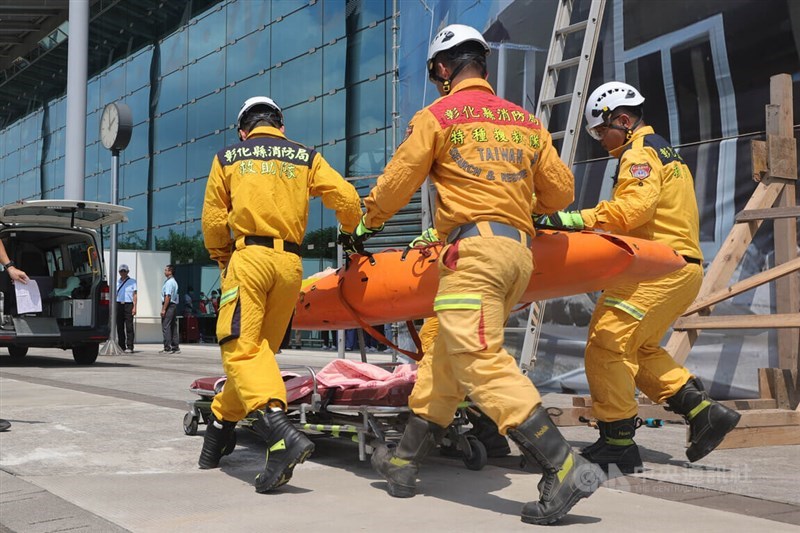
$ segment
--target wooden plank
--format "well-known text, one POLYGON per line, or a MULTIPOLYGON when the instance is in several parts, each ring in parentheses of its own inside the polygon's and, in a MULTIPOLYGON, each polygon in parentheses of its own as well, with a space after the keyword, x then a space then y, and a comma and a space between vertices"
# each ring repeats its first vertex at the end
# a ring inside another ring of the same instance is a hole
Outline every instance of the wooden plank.
POLYGON ((759 315, 704 316, 680 317, 673 326, 674 330, 711 329, 754 329, 777 328, 800 328, 800 313, 786 313, 785 314, 759 315))
POLYGON ((800 258, 796 258, 791 261, 757 274, 735 284, 727 288, 710 295, 703 299, 696 300, 686 311, 682 316, 688 316, 697 312, 700 310, 747 291, 753 288, 778 278, 795 271, 800 270, 800 258))
POLYGON ((800 426, 769 426, 769 427, 737 428, 729 433, 717 449, 730 449, 758 447, 780 445, 795 445, 800 444, 800 426))
POLYGON ((766 143, 765 141, 753 140, 751 143, 751 157, 753 173, 753 180, 760 183, 767 175, 768 165, 767 167, 766 143))
POLYGON ((793 180, 797 180, 797 156, 795 139, 790 136, 786 137, 767 134, 767 164, 769 177, 793 180))
POLYGON ((800 402, 800 381, 797 380, 800 374, 797 370, 773 368, 758 368, 759 387, 767 389, 763 393, 776 400, 777 407, 783 409, 795 409, 800 402))
POLYGON ((748 211, 740 211, 735 217, 735 223, 741 223, 756 220, 770 220, 786 218, 796 218, 800 217, 800 206, 794 206, 792 207, 774 207, 770 209, 764 209, 748 211))
MULTIPOLYGON (((735 224, 725 241, 706 272, 704 281, 696 299, 702 299, 727 286, 733 273, 743 257, 755 233, 760 226, 759 220, 743 224, 735 224)), ((698 331, 673 331, 665 347, 666 351, 671 354, 678 364, 683 364, 686 360, 690 350, 698 335, 698 331)), ((745 210, 768 208, 773 205, 784 186, 782 183, 760 183, 745 206, 745 210)))
MULTIPOLYGON (((772 396, 764 396, 760 398, 746 399, 723 400, 719 401, 720 404, 738 411, 754 409, 774 409, 778 406, 772 396)), ((573 396, 573 406, 578 407, 591 407, 592 401, 590 396, 573 396)), ((639 398, 640 405, 656 405, 649 398, 643 397, 639 398)), ((659 405, 663 408, 663 404, 659 405)))
POLYGON ((740 411, 741 418, 737 426, 740 429, 758 427, 793 426, 800 426, 800 414, 792 410, 779 409, 761 409, 740 411))

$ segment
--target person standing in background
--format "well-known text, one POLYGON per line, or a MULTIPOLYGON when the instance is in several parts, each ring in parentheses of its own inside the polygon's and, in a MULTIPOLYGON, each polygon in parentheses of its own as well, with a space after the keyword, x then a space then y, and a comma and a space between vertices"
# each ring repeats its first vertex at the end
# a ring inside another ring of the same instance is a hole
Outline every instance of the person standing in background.
POLYGON ((116 325, 117 329, 118 343, 123 352, 134 353, 134 318, 136 314, 137 300, 137 281, 129 276, 129 267, 125 264, 121 264, 119 268, 119 273, 120 277, 117 284, 116 298, 117 306, 116 325))
MULTIPOLYGON (((14 282, 19 282, 25 284, 29 281, 28 275, 17 267, 13 261, 11 261, 6 251, 2 240, 0 240, 0 263, 3 266, 4 270, 14 282)), ((10 422, 0 418, 0 431, 7 431, 11 426, 10 422)))
POLYGON ((162 354, 167 354, 171 353, 176 354, 180 353, 177 320, 178 285, 173 276, 174 272, 174 266, 170 264, 165 267, 164 273, 166 278, 161 290, 162 300, 161 318, 164 347, 159 353, 162 354))

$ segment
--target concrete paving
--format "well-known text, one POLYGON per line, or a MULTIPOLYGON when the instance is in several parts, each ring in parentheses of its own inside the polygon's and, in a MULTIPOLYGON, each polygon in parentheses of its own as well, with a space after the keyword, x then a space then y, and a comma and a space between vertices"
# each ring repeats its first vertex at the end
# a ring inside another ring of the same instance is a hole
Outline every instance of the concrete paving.
MULTIPOLYGON (((159 355, 157 345, 146 345, 133 355, 100 358, 94 366, 76 367, 69 352, 35 349, 20 363, 0 355, 0 416, 13 422, 11 430, 0 434, 0 532, 115 531, 154 532, 190 531, 375 531, 531 531, 534 527, 519 522, 521 505, 537 497, 538 473, 520 468, 518 455, 492 460, 482 471, 468 471, 460 460, 433 455, 422 467, 419 496, 405 500, 391 498, 384 492, 385 483, 358 459, 356 444, 340 439, 319 439, 313 458, 297 468, 292 482, 274 494, 257 494, 251 484, 263 458, 264 444, 249 432, 240 429, 237 451, 223 459, 221 470, 199 471, 196 464, 203 436, 185 436, 182 421, 188 402, 195 398, 188 389, 194 378, 221 373, 218 348, 212 345, 183 345, 181 355, 159 355)), ((800 531, 800 494, 797 489, 800 455, 798 446, 717 451, 696 464, 688 464, 683 454, 684 427, 669 426, 637 432, 647 470, 641 474, 611 479, 589 499, 581 501, 559 527, 579 531, 696 531, 729 533, 739 531, 800 531)), ((282 365, 301 364, 319 368, 336 356, 330 352, 286 350, 278 357, 282 365)), ((563 429, 566 436, 576 447, 595 440, 595 429, 580 427, 563 429)), ((570 396, 545 394, 545 404, 556 408, 570 405, 570 396)), ((388 356, 370 354, 370 361, 386 361, 388 356)))

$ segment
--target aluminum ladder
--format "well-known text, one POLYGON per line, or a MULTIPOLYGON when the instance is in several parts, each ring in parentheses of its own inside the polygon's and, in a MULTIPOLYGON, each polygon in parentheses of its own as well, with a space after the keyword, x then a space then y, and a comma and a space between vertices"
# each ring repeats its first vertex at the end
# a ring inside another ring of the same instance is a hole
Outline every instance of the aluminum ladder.
MULTIPOLYGON (((548 128, 556 106, 570 105, 564 130, 550 131, 553 141, 562 140, 560 155, 566 165, 571 168, 573 163, 590 79, 591 70, 599 37, 601 23, 606 0, 591 0, 587 20, 572 22, 573 6, 577 0, 557 0, 558 4, 541 88, 536 113, 545 128, 548 128), (583 40, 580 54, 574 57, 564 58, 568 38, 583 31, 583 40), (562 73, 568 74, 561 86, 572 85, 562 94, 557 94, 562 73), (574 69, 574 77, 570 75, 574 69)), ((541 330, 540 326, 544 315, 545 301, 531 303, 522 349, 520 355, 520 368, 525 375, 533 370, 541 330)))

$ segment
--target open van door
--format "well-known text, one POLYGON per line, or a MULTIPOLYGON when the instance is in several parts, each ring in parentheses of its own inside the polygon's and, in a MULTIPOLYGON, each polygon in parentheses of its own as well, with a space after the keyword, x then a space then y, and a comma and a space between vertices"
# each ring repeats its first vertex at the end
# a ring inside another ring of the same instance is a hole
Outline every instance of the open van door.
POLYGON ((15 203, 0 207, 0 221, 3 225, 22 224, 32 224, 44 226, 55 226, 92 229, 97 230, 102 226, 127 222, 126 214, 132 208, 107 203, 70 200, 30 200, 15 203))

